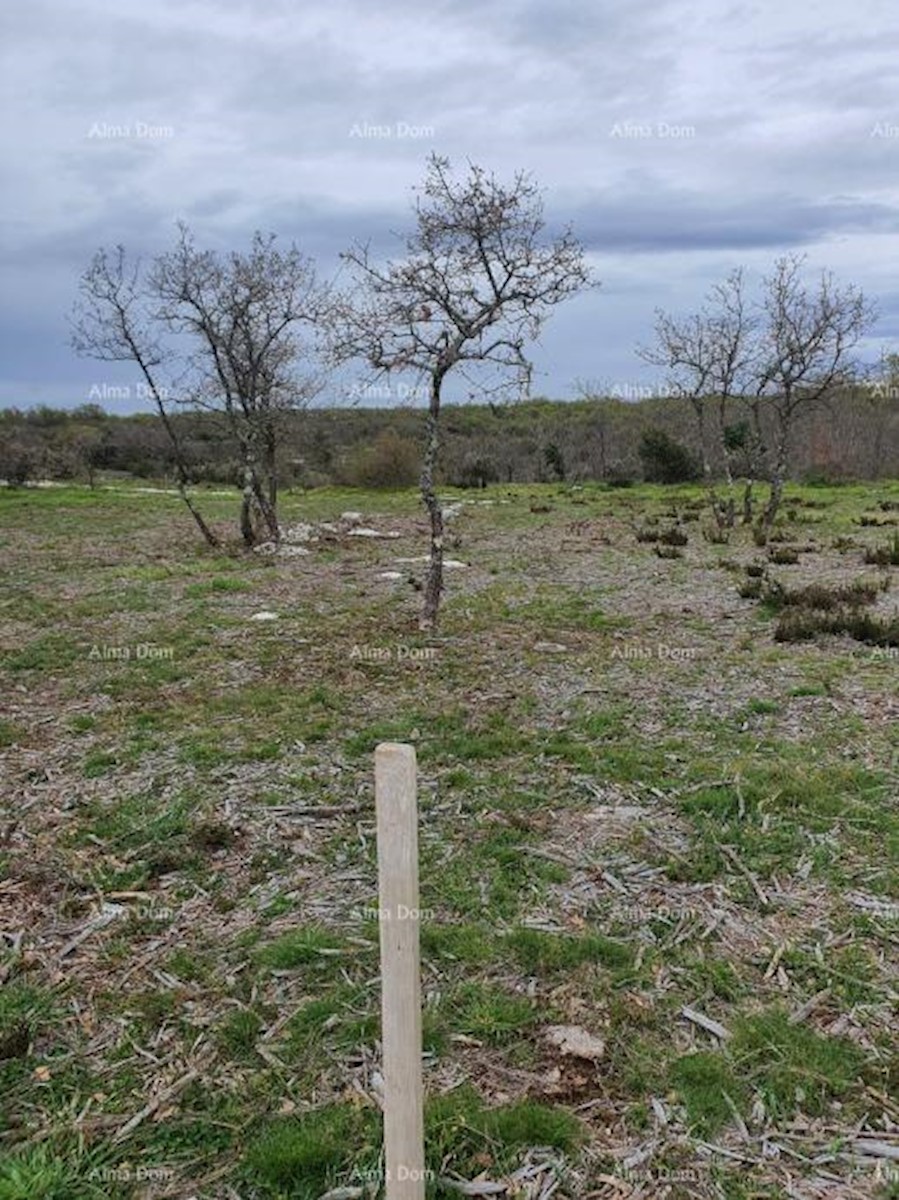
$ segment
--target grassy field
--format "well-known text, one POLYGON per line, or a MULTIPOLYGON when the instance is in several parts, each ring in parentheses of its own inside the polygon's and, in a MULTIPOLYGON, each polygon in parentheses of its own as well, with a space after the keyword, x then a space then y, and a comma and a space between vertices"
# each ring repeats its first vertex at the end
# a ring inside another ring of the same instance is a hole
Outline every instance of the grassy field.
MULTIPOLYGON (((899 1196, 899 649, 889 633, 899 598, 888 546, 899 522, 899 483, 888 486, 791 489, 772 556, 741 529, 724 545, 707 540, 698 489, 517 487, 462 494, 449 526, 447 592, 440 636, 418 634, 419 583, 427 538, 415 494, 324 491, 285 498, 285 522, 331 523, 303 556, 204 551, 175 496, 149 491, 64 488, 0 492, 3 788, 0 821, 0 1200, 86 1200, 93 1197, 301 1198, 377 1196, 380 1171, 378 970, 372 752, 379 740, 413 741, 419 753, 429 1196, 805 1198, 899 1196), (887 633, 776 640, 792 595, 807 584, 843 587, 870 581, 865 610, 887 633), (592 1060, 563 1053, 546 1032, 556 1025, 578 1026, 603 1044, 592 1060), (349 508, 395 539, 354 538, 337 518, 349 508), (508 1185, 503 1192, 452 1187, 478 1178, 508 1185)), ((237 500, 215 493, 204 504, 224 532, 233 527, 237 500)))

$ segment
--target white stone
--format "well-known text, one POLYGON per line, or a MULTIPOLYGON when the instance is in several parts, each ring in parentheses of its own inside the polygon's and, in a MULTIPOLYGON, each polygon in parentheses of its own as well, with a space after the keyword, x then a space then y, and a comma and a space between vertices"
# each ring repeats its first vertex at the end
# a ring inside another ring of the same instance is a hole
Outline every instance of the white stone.
MULTIPOLYGON (((403 564, 430 563, 430 556, 425 555, 414 557, 401 557, 394 560, 398 563, 403 564)), ((462 569, 466 568, 470 565, 459 560, 449 559, 444 559, 443 563, 444 569, 462 569)))
POLYGON ((270 621, 278 619, 278 614, 272 611, 264 610, 251 615, 249 619, 255 621, 270 621))
POLYGON ((562 1054, 586 1060, 593 1061, 601 1059, 605 1052, 605 1046, 602 1040, 590 1034, 581 1027, 560 1025, 549 1027, 543 1033, 549 1042, 557 1047, 562 1054))
POLYGON ((307 542, 314 539, 315 531, 314 526, 309 523, 301 523, 283 531, 282 537, 285 541, 294 542, 307 542))

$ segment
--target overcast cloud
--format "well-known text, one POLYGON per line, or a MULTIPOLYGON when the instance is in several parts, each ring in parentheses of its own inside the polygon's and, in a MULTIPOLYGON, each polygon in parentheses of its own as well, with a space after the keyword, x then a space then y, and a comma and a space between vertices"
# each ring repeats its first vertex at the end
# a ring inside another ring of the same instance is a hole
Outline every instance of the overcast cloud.
POLYGON ((722 4, 709 0, 435 2, 427 5, 339 0, 316 6, 281 0, 28 0, 2 9, 2 265, 0 405, 83 404, 94 385, 129 382, 131 372, 77 359, 68 347, 67 317, 81 271, 98 245, 122 242, 133 252, 154 253, 172 239, 176 219, 187 219, 201 244, 237 248, 258 228, 295 241, 331 275, 341 249, 358 237, 388 254, 409 224, 411 188, 422 179, 427 155, 436 150, 462 167, 468 158, 506 177, 524 168, 544 187, 549 226, 572 222, 603 286, 556 311, 536 352, 535 391, 556 397, 572 396, 579 379, 634 395, 653 378, 633 350, 650 336, 654 307, 689 311, 732 266, 745 265, 756 279, 782 251, 805 251, 811 271, 826 267, 866 290, 882 313, 864 354, 899 348, 899 89, 896 82, 897 15, 887 0, 825 1, 812 9, 780 2, 722 4))

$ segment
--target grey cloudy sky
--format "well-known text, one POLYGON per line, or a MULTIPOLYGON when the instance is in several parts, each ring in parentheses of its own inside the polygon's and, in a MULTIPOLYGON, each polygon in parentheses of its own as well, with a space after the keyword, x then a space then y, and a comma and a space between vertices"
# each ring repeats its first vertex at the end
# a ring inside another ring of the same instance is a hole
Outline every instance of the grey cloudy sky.
POLYGON ((122 242, 134 252, 154 253, 171 240, 176 219, 186 219, 203 245, 242 247, 256 228, 296 241, 330 275, 341 249, 358 237, 388 252, 409 222, 411 187, 422 179, 427 155, 435 150, 462 167, 468 158, 506 177, 524 168, 545 188, 548 224, 573 223, 603 286, 556 311, 535 354, 537 392, 570 397, 578 380, 596 381, 621 394, 636 394, 653 379, 633 351, 649 337, 654 309, 690 310, 732 266, 743 265, 757 279, 782 251, 805 251, 811 272, 826 266, 876 299, 881 317, 864 351, 872 360, 899 340, 899 94, 895 71, 899 15, 888 0, 822 1, 813 8, 782 2, 524 0, 400 2, 252 0, 7 0, 2 13, 2 264, 0 405, 83 404, 94 385, 127 383, 131 372, 80 360, 68 349, 67 318, 80 272, 97 246, 122 242))

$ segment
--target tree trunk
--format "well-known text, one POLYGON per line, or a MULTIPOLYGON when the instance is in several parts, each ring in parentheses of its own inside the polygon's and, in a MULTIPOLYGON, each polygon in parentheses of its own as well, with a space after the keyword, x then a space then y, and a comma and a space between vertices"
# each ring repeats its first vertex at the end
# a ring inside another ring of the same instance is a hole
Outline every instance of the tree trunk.
POLYGON ((782 499, 784 486, 783 474, 781 468, 777 467, 772 477, 769 500, 763 515, 763 526, 766 533, 770 533, 776 519, 782 499))
POLYGON ((778 439, 776 458, 771 478, 771 489, 768 502, 762 518, 763 527, 766 533, 770 533, 778 513, 782 500, 785 482, 787 458, 787 452, 788 430, 783 428, 778 439))
POLYGON ((753 495, 754 479, 750 477, 746 481, 743 494, 742 507, 742 523, 745 525, 751 525, 753 521, 753 495))
POLYGON ((439 607, 443 588, 443 512, 434 488, 434 476, 439 450, 439 419, 442 376, 435 374, 432 378, 430 405, 427 423, 427 439, 420 482, 421 495, 430 517, 430 555, 424 591, 424 602, 420 625, 421 630, 432 631, 437 627, 439 607))
POLYGON ((281 533, 276 511, 271 505, 269 496, 254 469, 252 473, 253 483, 253 491, 256 502, 271 539, 276 542, 280 542, 281 533))
POLYGON ((264 464, 266 479, 268 504, 273 514, 277 515, 278 487, 277 460, 277 436, 274 426, 270 424, 265 429, 265 447, 264 464))
POLYGON ((240 515, 240 531, 245 545, 248 549, 253 547, 256 539, 252 516, 252 510, 254 497, 253 476, 250 464, 245 462, 244 469, 244 477, 240 515))
POLYGON ((708 453, 705 416, 702 397, 694 397, 692 402, 697 422, 703 477, 709 504, 719 532, 722 532, 727 525, 727 507, 718 495, 714 480, 712 466, 708 453))
POLYGON ((241 532, 247 546, 254 544, 256 537, 252 524, 252 508, 255 503, 270 538, 276 543, 280 541, 280 530, 275 509, 271 506, 267 491, 260 478, 254 435, 251 429, 242 440, 242 451, 244 464, 243 501, 241 515, 241 532), (248 534, 252 540, 247 542, 248 534))
POLYGON ((731 459, 731 454, 728 448, 726 434, 726 401, 722 400, 719 407, 717 430, 717 443, 724 467, 727 497, 724 507, 724 517, 727 528, 732 529, 736 523, 736 500, 734 494, 734 477, 731 459))
POLYGON ((189 477, 178 436, 173 425, 149 367, 133 339, 128 338, 129 345, 136 361, 146 381, 158 413, 172 448, 177 475, 177 483, 179 494, 189 511, 206 542, 212 548, 218 548, 219 544, 218 538, 211 531, 189 496, 187 489, 189 477))

